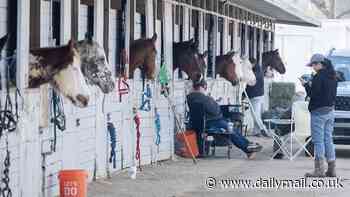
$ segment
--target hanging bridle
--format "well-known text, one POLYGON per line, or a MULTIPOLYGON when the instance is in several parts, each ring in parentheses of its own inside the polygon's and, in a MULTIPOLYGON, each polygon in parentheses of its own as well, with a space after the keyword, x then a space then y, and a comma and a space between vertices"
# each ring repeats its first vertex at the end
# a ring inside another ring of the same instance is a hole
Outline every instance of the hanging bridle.
POLYGON ((0 102, 0 137, 2 136, 4 131, 11 132, 15 131, 17 128, 18 121, 19 117, 18 102, 18 96, 22 97, 20 92, 18 88, 16 86, 15 89, 16 89, 15 94, 15 100, 13 104, 13 102, 10 95, 10 83, 11 79, 10 78, 10 66, 15 66, 15 56, 13 56, 3 59, 4 61, 9 60, 11 61, 9 65, 6 68, 6 75, 1 77, 5 77, 6 83, 6 95, 3 109, 1 109, 2 105, 1 104, 1 99, 0 102))

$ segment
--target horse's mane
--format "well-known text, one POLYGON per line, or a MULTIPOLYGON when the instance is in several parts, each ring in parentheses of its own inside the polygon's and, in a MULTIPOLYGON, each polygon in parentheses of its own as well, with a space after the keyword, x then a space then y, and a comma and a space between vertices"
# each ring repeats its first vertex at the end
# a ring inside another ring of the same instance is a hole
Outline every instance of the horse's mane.
POLYGON ((6 35, 1 38, 0 39, 0 54, 2 50, 6 43, 8 39, 8 35, 6 35))
POLYGON ((45 66, 49 65, 53 65, 52 66, 55 71, 56 69, 60 70, 64 68, 73 63, 75 55, 77 57, 77 53, 73 46, 71 42, 67 45, 66 45, 55 47, 48 47, 32 49, 31 48, 30 52, 32 55, 40 57, 41 65, 45 66))

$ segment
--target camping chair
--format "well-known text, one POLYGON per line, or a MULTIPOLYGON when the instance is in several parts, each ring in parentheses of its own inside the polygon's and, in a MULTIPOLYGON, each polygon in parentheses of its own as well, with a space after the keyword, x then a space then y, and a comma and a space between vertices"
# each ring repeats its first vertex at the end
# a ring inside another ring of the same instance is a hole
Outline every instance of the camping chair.
POLYGON ((295 159, 304 150, 306 154, 312 157, 312 154, 308 151, 306 147, 311 140, 310 135, 310 115, 307 108, 307 103, 303 101, 297 101, 292 104, 291 117, 290 119, 276 119, 264 120, 269 123, 269 132, 271 133, 275 143, 276 148, 271 158, 272 159, 281 151, 291 160, 295 159), (281 134, 271 129, 273 124, 275 128, 282 125, 285 126, 290 126, 290 131, 288 136, 286 133, 281 134), (298 147, 293 147, 293 142, 296 142, 298 147), (301 141, 300 138, 304 138, 301 141))
POLYGON ((201 156, 208 156, 210 151, 210 147, 213 147, 212 154, 213 155, 215 155, 215 150, 216 146, 225 146, 228 148, 227 151, 227 157, 230 158, 230 153, 233 146, 232 141, 231 143, 230 137, 231 133, 220 131, 220 129, 218 128, 206 128, 206 117, 203 104, 199 103, 192 103, 189 107, 189 127, 197 132, 197 141, 199 149, 199 152, 201 156))

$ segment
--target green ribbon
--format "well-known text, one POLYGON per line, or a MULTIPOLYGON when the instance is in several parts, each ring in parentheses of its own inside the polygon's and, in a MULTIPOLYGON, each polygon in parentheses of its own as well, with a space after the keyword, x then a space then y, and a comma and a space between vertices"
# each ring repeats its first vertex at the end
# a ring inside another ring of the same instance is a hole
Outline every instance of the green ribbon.
POLYGON ((159 81, 161 85, 166 86, 167 86, 169 82, 169 78, 167 69, 165 64, 162 64, 160 68, 159 74, 158 78, 159 76, 159 81))

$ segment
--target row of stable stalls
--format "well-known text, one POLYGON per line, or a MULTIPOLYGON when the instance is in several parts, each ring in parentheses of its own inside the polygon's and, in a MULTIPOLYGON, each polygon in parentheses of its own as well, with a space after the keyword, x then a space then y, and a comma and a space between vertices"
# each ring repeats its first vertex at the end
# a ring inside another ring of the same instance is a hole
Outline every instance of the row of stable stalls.
MULTIPOLYGON (((92 92, 87 109, 74 107, 68 100, 63 99, 64 114, 66 118, 65 131, 55 130, 51 121, 52 115, 52 89, 44 87, 37 89, 26 89, 28 68, 21 65, 28 65, 30 48, 51 47, 66 44, 70 39, 81 40, 87 35, 92 35, 97 42, 104 46, 112 70, 115 74, 119 67, 121 42, 125 42, 127 53, 130 45, 129 39, 136 39, 144 36, 151 37, 155 28, 144 28, 151 23, 157 25, 158 40, 157 46, 160 50, 161 26, 160 14, 155 19, 153 13, 159 13, 162 8, 156 9, 155 5, 162 3, 150 1, 124 1, 126 10, 122 9, 122 0, 33 0, 29 1, 13 0, 0 0, 0 37, 10 32, 12 39, 7 51, 16 51, 17 67, 17 84, 24 98, 20 105, 20 121, 17 131, 8 135, 11 155, 10 184, 13 196, 55 196, 59 195, 58 172, 63 169, 85 169, 88 173, 89 181, 106 176, 136 164, 135 158, 136 132, 132 111, 133 107, 140 107, 142 94, 142 87, 140 77, 128 80, 130 87, 129 93, 120 100, 118 90, 104 96, 96 87, 91 87, 92 92), (109 163, 111 137, 107 131, 107 121, 113 123, 116 129, 116 162, 109 163), (126 15, 126 40, 120 40, 123 11, 126 15), (130 25, 133 19, 135 25, 130 25), (131 29, 134 36, 130 36, 131 29)), ((141 155, 140 164, 144 165, 171 158, 173 154, 173 118, 166 100, 160 96, 159 84, 152 83, 151 112, 139 112, 141 119, 141 135, 140 144, 141 155), (159 114, 161 127, 159 144, 155 145, 155 111, 154 106, 159 114)), ((6 148, 4 137, 1 137, 0 158, 5 159, 6 148)), ((140 76, 140 71, 136 71, 136 75, 140 76)))
MULTIPOLYGON (((274 33, 274 27, 275 23, 273 19, 236 5, 218 0, 179 0, 177 1, 165 1, 172 4, 173 16, 173 42, 186 41, 193 38, 199 41, 199 48, 200 54, 208 50, 208 55, 206 60, 207 66, 206 74, 208 85, 208 90, 212 96, 222 104, 241 104, 242 84, 235 86, 218 75, 215 75, 215 57, 234 51, 243 56, 256 59, 261 65, 262 53, 273 49, 274 33)), ((174 96, 176 103, 178 113, 182 115, 182 120, 186 120, 186 97, 191 87, 191 82, 187 80, 187 76, 182 75, 175 71, 174 74, 174 96)))
MULTIPOLYGON (((212 95, 217 98, 222 97, 224 102, 235 101, 234 89, 222 79, 214 76, 215 55, 223 54, 231 50, 240 51, 242 55, 247 55, 261 60, 261 53, 271 49, 273 45, 274 20, 232 4, 226 4, 218 0, 188 0, 184 1, 164 0, 43 0, 0 0, 0 36, 14 31, 8 52, 16 51, 15 55, 17 62, 17 84, 24 98, 24 104, 20 106, 20 116, 19 129, 8 136, 11 154, 10 183, 14 196, 58 196, 58 173, 60 169, 81 168, 89 172, 89 181, 99 178, 132 166, 137 163, 135 159, 136 135, 133 107, 140 107, 143 90, 140 70, 136 71, 133 78, 128 80, 130 87, 129 93, 120 100, 118 90, 105 96, 95 87, 91 87, 92 91, 89 106, 83 109, 75 107, 66 100, 63 101, 66 120, 66 131, 57 131, 56 146, 53 153, 54 128, 51 122, 51 92, 44 89, 26 89, 29 54, 29 48, 52 46, 66 44, 71 38, 82 40, 86 34, 93 35, 94 40, 104 46, 112 71, 116 74, 120 67, 121 42, 125 44, 127 55, 129 51, 130 41, 143 37, 151 38, 155 31, 158 36, 156 44, 157 52, 157 74, 162 56, 170 74, 171 90, 170 95, 182 120, 185 120, 185 96, 188 92, 189 83, 185 76, 178 71, 172 72, 172 42, 184 41, 194 38, 199 40, 199 52, 209 51, 207 76, 210 82, 216 84, 212 95), (109 163, 110 141, 106 126, 107 121, 112 122, 116 128, 116 165, 109 163), (122 14, 125 13, 125 40, 121 40, 122 14)), ((152 95, 150 111, 138 111, 141 118, 141 133, 140 144, 142 165, 172 158, 174 153, 174 116, 166 99, 160 95, 160 87, 158 82, 146 82, 150 84, 152 95), (159 146, 156 145, 155 106, 160 116, 161 127, 160 134, 161 138, 159 146)), ((0 161, 5 157, 5 141, 3 136, 0 140, 0 161)))

